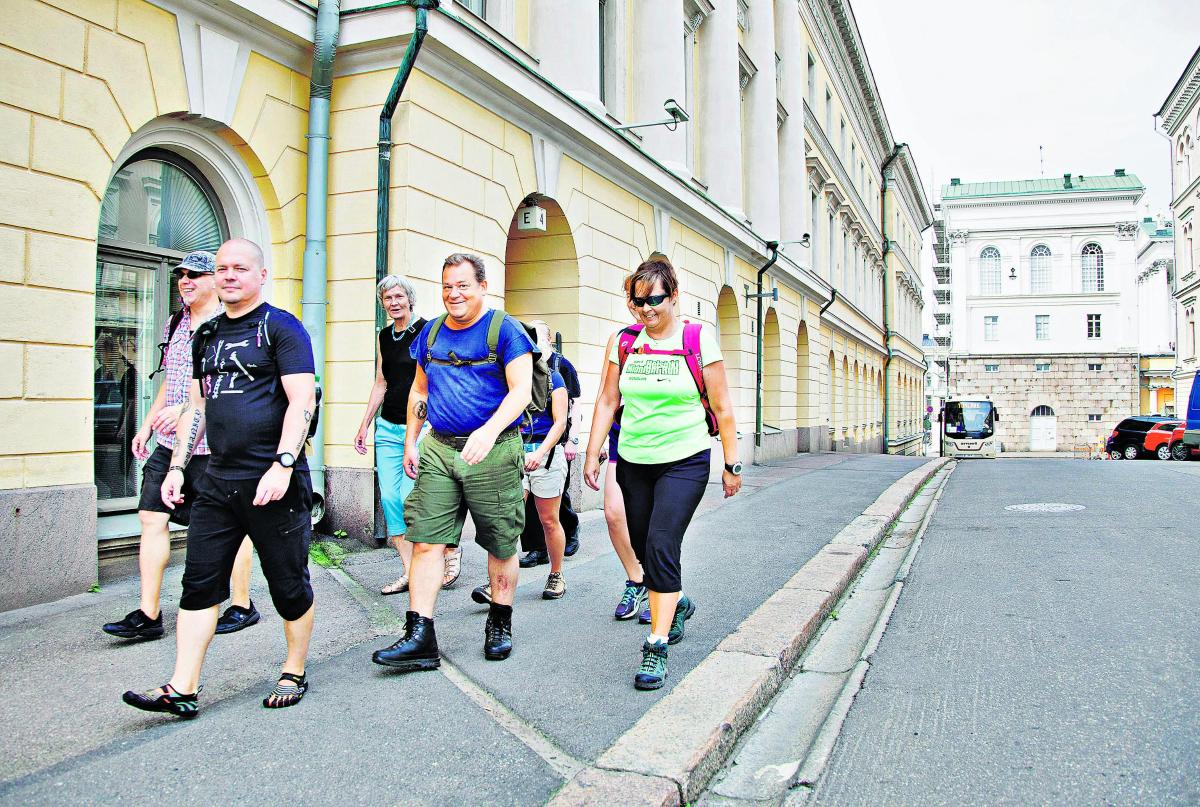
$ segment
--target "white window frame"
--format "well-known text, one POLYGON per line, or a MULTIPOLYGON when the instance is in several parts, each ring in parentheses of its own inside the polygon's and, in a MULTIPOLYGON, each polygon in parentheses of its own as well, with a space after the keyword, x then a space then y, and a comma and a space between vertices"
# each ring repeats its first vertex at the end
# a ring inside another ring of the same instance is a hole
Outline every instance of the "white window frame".
POLYGON ((1048 361, 1044 362, 1035 362, 1034 368, 1035 372, 1050 372, 1052 368, 1052 363, 1048 361))
POLYGON ((1104 291, 1104 255, 1103 248, 1095 242, 1090 242, 1081 248, 1081 290, 1086 293, 1098 293, 1104 291))
POLYGON ((999 341, 999 315, 984 315, 984 341, 999 341))
POLYGON ((1033 247, 1030 253, 1031 294, 1047 294, 1052 292, 1051 264, 1052 254, 1048 246, 1044 244, 1038 244, 1033 247))
POLYGON ((984 363, 984 373, 999 373, 1000 364, 996 363, 984 363))
POLYGON ((1044 341, 1050 339, 1050 314, 1035 314, 1035 340, 1044 341))
POLYGON ((980 295, 1000 295, 1002 288, 1001 254, 995 246, 986 246, 980 253, 979 261, 980 295))
POLYGON ((1087 338, 1090 340, 1097 340, 1102 338, 1102 315, 1099 313, 1090 313, 1085 315, 1086 329, 1087 338))

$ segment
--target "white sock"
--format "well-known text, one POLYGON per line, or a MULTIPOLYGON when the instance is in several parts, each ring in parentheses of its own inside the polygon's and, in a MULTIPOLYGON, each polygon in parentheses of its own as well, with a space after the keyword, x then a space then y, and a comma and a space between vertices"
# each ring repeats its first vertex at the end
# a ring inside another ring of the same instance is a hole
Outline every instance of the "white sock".
POLYGON ((649 634, 646 641, 651 644, 662 643, 668 643, 668 636, 657 636, 653 634, 649 634))

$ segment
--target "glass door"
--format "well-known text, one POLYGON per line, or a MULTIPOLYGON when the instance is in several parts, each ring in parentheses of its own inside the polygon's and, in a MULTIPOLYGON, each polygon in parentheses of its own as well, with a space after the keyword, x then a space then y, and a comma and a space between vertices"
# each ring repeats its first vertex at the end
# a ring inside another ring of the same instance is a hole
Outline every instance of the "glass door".
POLYGON ((132 455, 131 442, 150 407, 158 386, 147 378, 157 365, 157 344, 161 337, 163 313, 156 309, 167 298, 158 289, 168 272, 164 262, 103 256, 97 263, 94 381, 94 472, 101 511, 136 509, 140 485, 140 464, 132 455))

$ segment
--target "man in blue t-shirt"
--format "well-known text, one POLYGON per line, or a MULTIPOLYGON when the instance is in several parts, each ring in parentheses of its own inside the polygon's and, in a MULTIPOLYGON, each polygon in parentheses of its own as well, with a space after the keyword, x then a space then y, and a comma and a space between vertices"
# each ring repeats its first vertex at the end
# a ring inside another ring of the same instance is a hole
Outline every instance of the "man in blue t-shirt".
POLYGON ((167 684, 144 693, 128 691, 122 697, 127 704, 146 711, 167 712, 189 720, 197 715, 197 696, 202 663, 217 625, 219 604, 229 596, 229 577, 243 536, 248 535, 258 554, 274 606, 283 620, 288 651, 278 682, 262 703, 270 709, 297 704, 308 689, 305 668, 315 609, 308 569, 312 491, 304 449, 316 407, 314 360, 309 336, 297 318, 261 299, 268 268, 259 246, 245 239, 232 239, 221 246, 215 257, 217 294, 225 307, 224 313, 202 324, 193 338, 191 392, 176 424, 176 444, 161 489, 162 502, 170 510, 185 502, 183 470, 205 433, 212 455, 205 474, 194 481, 184 574, 177 623, 177 654, 174 673, 167 684))
POLYGON ((442 272, 442 298, 447 313, 426 325, 411 344, 417 366, 409 397, 404 460, 405 472, 417 482, 406 503, 409 525, 406 539, 414 545, 410 571, 410 603, 404 635, 394 644, 373 654, 373 662, 405 671, 433 669, 440 665, 433 615, 444 572, 444 546, 458 546, 468 510, 476 527, 476 542, 487 549, 489 578, 484 653, 488 660, 502 660, 510 654, 512 605, 518 574, 517 546, 524 523, 522 480, 525 457, 517 426, 532 397, 533 344, 521 326, 502 312, 485 308, 487 281, 483 260, 472 254, 454 253, 445 260, 442 272), (419 453, 416 440, 427 420, 432 428, 419 453))

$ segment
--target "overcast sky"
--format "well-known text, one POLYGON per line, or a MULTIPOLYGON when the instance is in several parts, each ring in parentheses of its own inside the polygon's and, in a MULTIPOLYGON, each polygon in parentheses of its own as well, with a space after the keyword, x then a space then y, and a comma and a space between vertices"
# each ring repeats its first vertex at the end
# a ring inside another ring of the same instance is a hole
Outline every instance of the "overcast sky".
POLYGON ((1148 188, 1142 204, 1169 215, 1170 187, 1168 147, 1152 119, 1200 43, 1200 4, 1194 0, 1002 0, 851 0, 895 139, 910 143, 932 203, 938 195, 932 188, 959 176, 964 182, 1040 177, 1039 145, 1044 147, 1044 176, 1111 173, 1118 166, 1138 175, 1148 188))

